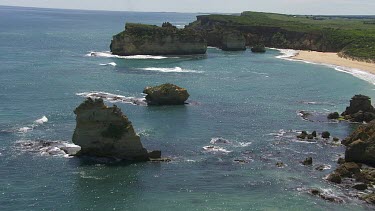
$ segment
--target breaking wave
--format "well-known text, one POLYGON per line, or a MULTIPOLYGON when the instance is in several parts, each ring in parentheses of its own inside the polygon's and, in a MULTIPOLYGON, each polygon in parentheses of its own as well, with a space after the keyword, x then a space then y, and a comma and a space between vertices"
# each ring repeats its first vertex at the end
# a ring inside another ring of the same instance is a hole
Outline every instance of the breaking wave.
POLYGON ((112 54, 110 51, 99 52, 91 51, 90 53, 86 54, 86 56, 91 57, 97 57, 110 58, 114 58, 131 59, 155 59, 159 60, 161 59, 176 58, 180 58, 178 57, 173 57, 161 56, 145 55, 141 55, 125 56, 121 56, 112 54))
POLYGON ((21 152, 22 153, 28 152, 32 153, 36 153, 42 156, 52 156, 71 157, 71 155, 74 155, 78 153, 81 149, 81 147, 64 141, 44 141, 40 140, 34 141, 26 140, 23 140, 16 142, 15 147, 16 150, 21 152))
POLYGON ((337 71, 349 74, 353 76, 368 82, 375 85, 375 74, 370 73, 366 71, 360 69, 347 67, 336 65, 331 64, 314 62, 296 59, 290 58, 297 55, 299 51, 295 50, 287 49, 274 49, 277 50, 282 54, 278 56, 275 57, 277 58, 284 59, 284 60, 301 62, 309 64, 313 64, 326 66, 334 69, 337 71))
POLYGON ((118 65, 114 62, 109 62, 111 63, 105 63, 107 64, 103 63, 99 64, 101 66, 116 66, 118 65))
POLYGON ((145 98, 127 97, 120 95, 105 92, 101 92, 94 91, 90 92, 76 93, 77 96, 79 96, 87 98, 89 97, 94 99, 98 98, 102 98, 102 99, 110 102, 113 103, 117 102, 130 104, 135 105, 147 105, 146 99, 145 98))
POLYGON ((137 68, 141 70, 151 71, 162 72, 166 73, 170 72, 181 73, 201 73, 204 71, 200 71, 185 69, 180 68, 182 67, 166 68, 150 67, 146 68, 137 68))

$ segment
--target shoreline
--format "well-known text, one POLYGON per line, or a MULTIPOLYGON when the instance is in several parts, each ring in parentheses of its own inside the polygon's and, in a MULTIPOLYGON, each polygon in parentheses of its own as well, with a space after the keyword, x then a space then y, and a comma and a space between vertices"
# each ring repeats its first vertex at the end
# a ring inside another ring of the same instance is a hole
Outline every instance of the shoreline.
POLYGON ((342 58, 337 55, 337 53, 333 53, 310 51, 299 50, 283 49, 278 49, 282 55, 276 57, 282 59, 293 61, 297 61, 312 64, 323 65, 334 69, 338 71, 350 74, 356 77, 366 81, 374 85, 375 85, 375 63, 370 63, 353 60, 342 58))

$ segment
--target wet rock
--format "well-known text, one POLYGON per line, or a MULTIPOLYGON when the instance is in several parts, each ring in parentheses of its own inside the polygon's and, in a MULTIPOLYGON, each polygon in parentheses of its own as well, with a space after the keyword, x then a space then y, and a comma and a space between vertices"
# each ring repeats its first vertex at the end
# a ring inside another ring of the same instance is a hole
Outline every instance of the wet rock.
POLYGON ((286 165, 282 162, 277 162, 276 165, 278 168, 281 168, 285 166, 286 165))
POLYGON ((308 135, 309 134, 305 131, 302 131, 300 135, 297 136, 297 138, 301 139, 305 139, 308 135))
POLYGON ((344 201, 341 198, 337 197, 332 194, 329 193, 325 191, 323 191, 319 189, 312 189, 309 191, 311 195, 317 196, 327 201, 339 203, 341 203, 344 201))
POLYGON ((105 105, 102 99, 94 99, 89 98, 76 108, 74 112, 76 115, 76 127, 72 138, 73 142, 81 147, 80 155, 85 155, 99 157, 104 157, 128 160, 137 161, 145 161, 149 160, 148 153, 141 143, 140 138, 134 131, 132 124, 117 106, 109 107, 105 105))
POLYGON ((371 104, 371 98, 367 96, 363 95, 356 95, 351 99, 350 104, 350 106, 346 108, 346 110, 341 114, 343 115, 345 119, 356 122, 369 122, 375 119, 375 110, 373 106, 371 104))
POLYGON ((337 173, 333 173, 329 175, 327 179, 329 181, 334 183, 341 184, 342 180, 341 176, 339 176, 341 175, 337 173))
POLYGON ((315 138, 314 137, 312 134, 308 134, 307 137, 307 139, 311 140, 315 138))
POLYGON ((372 194, 368 194, 360 197, 360 198, 368 203, 375 205, 375 193, 370 193, 372 194))
POLYGON ((323 171, 327 168, 326 167, 325 165, 320 165, 316 167, 315 170, 322 171, 323 171))
POLYGON ((323 131, 325 132, 322 132, 321 136, 323 137, 321 138, 328 139, 330 138, 330 133, 328 131, 323 131))
POLYGON ((312 165, 313 161, 312 157, 308 157, 310 158, 306 158, 302 163, 304 165, 312 165))
POLYGON ((367 189, 368 187, 366 184, 363 183, 357 184, 351 187, 357 190, 363 191, 367 189))
POLYGON ((330 113, 327 117, 329 119, 338 119, 340 116, 338 112, 332 112, 334 113, 330 113))
POLYGON ((350 106, 346 108, 346 109, 342 114, 342 116, 348 115, 352 115, 358 113, 359 111, 366 112, 374 112, 374 108, 371 104, 371 98, 367 96, 363 95, 354 95, 350 101, 350 106))
POLYGON ((337 173, 342 177, 351 177, 355 174, 360 173, 360 171, 361 165, 353 162, 346 162, 338 167, 335 171, 337 173))
POLYGON ((339 142, 339 138, 335 137, 333 139, 334 142, 339 142))
POLYGON ((317 138, 317 132, 315 131, 313 131, 311 135, 315 138, 316 136, 317 138))
POLYGON ((370 165, 375 166, 375 120, 365 125, 359 127, 348 137, 341 142, 346 146, 345 156, 345 160, 349 162, 353 162, 364 163, 370 165))
POLYGON ((185 102, 189 97, 189 95, 186 89, 180 87, 173 84, 166 83, 159 86, 151 87, 146 87, 143 92, 143 93, 147 94, 146 99, 147 103, 150 105, 181 105, 185 104, 185 102))
POLYGON ((152 159, 160 159, 161 157, 161 151, 159 150, 155 150, 157 151, 152 151, 148 153, 149 158, 152 159))
POLYGON ((344 164, 345 163, 345 159, 343 158, 339 158, 337 162, 339 164, 344 164))

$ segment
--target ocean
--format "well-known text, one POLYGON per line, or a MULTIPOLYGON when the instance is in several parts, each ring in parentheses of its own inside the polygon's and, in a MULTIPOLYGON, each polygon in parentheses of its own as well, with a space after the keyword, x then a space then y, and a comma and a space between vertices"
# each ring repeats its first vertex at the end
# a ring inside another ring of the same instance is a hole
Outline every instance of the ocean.
POLYGON ((333 137, 345 138, 357 125, 353 124, 330 122, 324 117, 331 112, 344 110, 353 94, 363 94, 375 98, 373 79, 359 70, 343 70, 339 68, 286 60, 283 51, 269 48, 266 54, 254 54, 249 50, 241 52, 224 52, 215 48, 209 48, 206 55, 192 56, 140 56, 120 57, 111 55, 108 51, 112 36, 124 29, 125 22, 136 22, 159 25, 167 21, 181 27, 195 20, 197 14, 167 13, 115 12, 22 8, 0 6, 0 210, 224 210, 370 210, 374 208, 351 196, 350 192, 327 182, 324 178, 337 167, 336 160, 344 154, 344 147, 319 140, 313 143, 300 141, 295 138, 299 131, 330 131, 333 137), (107 105, 116 104, 130 118, 146 149, 153 150, 160 149, 165 157, 173 159, 167 163, 136 163, 106 162, 99 160, 86 160, 67 156, 60 152, 46 153, 44 147, 35 147, 36 142, 42 146, 44 142, 60 144, 70 143, 75 126, 75 117, 73 110, 88 96, 98 93, 110 97, 105 101, 107 105), (158 85, 167 82, 186 88, 190 94, 189 105, 152 107, 128 103, 135 99, 143 99, 143 87, 158 85), (341 198, 344 203, 334 203, 325 201, 308 193, 310 188, 320 188, 328 194, 341 198), (308 168, 299 163, 307 157, 313 157, 314 165, 308 168), (307 119, 301 118, 301 111, 310 112, 311 116, 307 119), (314 170, 318 165, 324 165, 324 171, 314 170), (282 169, 276 166, 277 161, 286 165, 282 169))

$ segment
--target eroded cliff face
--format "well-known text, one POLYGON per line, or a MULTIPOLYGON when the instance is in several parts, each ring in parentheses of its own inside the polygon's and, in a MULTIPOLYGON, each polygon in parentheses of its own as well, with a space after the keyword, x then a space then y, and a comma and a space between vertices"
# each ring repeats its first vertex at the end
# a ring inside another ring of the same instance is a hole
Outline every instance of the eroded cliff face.
POLYGON ((149 160, 149 156, 147 150, 143 147, 139 137, 135 132, 131 123, 118 107, 115 106, 111 107, 107 107, 104 103, 102 99, 93 99, 89 98, 76 108, 74 112, 76 115, 76 127, 74 132, 72 142, 82 147, 81 148, 80 154, 84 155, 102 157, 110 157, 128 160, 143 161, 149 160))
POLYGON ((187 28, 201 31, 206 39, 209 46, 221 48, 223 42, 224 42, 225 34, 229 31, 237 31, 241 33, 245 36, 246 46, 252 46, 262 44, 268 47, 304 50, 311 50, 327 52, 339 52, 344 46, 335 46, 325 39, 325 34, 321 32, 312 32, 308 33, 304 32, 288 31, 277 27, 261 26, 252 26, 237 24, 233 24, 226 22, 222 22, 215 20, 211 20, 209 16, 198 16, 196 21, 190 24, 187 28))
POLYGON ((161 27, 149 25, 127 23, 124 31, 114 36, 110 46, 111 51, 113 54, 126 56, 129 55, 182 55, 205 54, 207 49, 207 44, 202 34, 194 30, 188 29, 178 29, 170 24, 166 24, 161 27))

